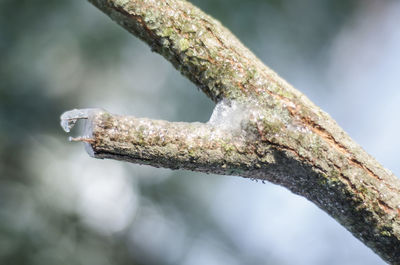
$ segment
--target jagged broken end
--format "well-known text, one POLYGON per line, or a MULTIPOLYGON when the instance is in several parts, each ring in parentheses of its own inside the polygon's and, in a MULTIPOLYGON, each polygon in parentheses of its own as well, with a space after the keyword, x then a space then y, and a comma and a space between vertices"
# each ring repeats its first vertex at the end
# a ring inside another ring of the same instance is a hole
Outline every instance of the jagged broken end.
POLYGON ((92 146, 93 141, 94 143, 93 134, 93 117, 101 113, 106 112, 102 109, 96 108, 89 108, 85 109, 75 109, 64 112, 60 117, 60 124, 65 132, 69 133, 73 127, 74 127, 78 120, 83 120, 83 130, 79 134, 82 136, 74 137, 68 137, 69 141, 79 142, 83 142, 86 151, 91 157, 95 157, 94 152, 92 146))

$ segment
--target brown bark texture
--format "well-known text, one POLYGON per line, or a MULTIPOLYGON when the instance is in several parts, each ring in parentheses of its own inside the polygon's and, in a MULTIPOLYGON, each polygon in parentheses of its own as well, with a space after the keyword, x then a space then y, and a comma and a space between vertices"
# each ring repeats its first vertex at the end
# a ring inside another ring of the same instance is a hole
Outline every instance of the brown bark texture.
POLYGON ((400 180, 369 155, 346 134, 329 115, 324 112, 265 65, 253 54, 230 32, 217 21, 186 1, 178 0, 88 0, 130 32, 147 43, 153 51, 161 54, 217 104, 209 123, 180 123, 114 115, 102 110, 91 110, 74 117, 74 111, 63 118, 72 123, 81 118, 87 119, 88 131, 84 137, 77 139, 86 142, 89 151, 95 158, 108 158, 175 169, 183 169, 265 180, 281 185, 311 201, 334 218, 354 235, 372 249, 386 261, 392 264, 400 264, 400 180))

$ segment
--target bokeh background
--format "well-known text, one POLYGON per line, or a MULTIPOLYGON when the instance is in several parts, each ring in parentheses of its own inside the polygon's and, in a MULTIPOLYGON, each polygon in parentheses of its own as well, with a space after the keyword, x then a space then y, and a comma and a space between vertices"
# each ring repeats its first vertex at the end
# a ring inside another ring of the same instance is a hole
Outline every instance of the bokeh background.
MULTIPOLYGON (((311 203, 281 187, 240 178, 160 169, 107 160, 96 160, 87 155, 80 143, 69 143, 59 124, 59 116, 63 111, 75 108, 100 107, 114 113, 174 121, 208 121, 214 104, 159 55, 152 53, 146 45, 125 31, 86 1, 52 0, 0 0, 0 264, 67 264, 71 265, 152 264, 210 265, 261 264, 349 264, 353 265, 384 264, 382 260, 326 214, 311 203)), ((195 4, 221 21, 266 63, 335 118, 350 135, 385 166, 400 176, 399 151, 400 75, 400 2, 371 0, 252 0, 194 0, 195 4)))

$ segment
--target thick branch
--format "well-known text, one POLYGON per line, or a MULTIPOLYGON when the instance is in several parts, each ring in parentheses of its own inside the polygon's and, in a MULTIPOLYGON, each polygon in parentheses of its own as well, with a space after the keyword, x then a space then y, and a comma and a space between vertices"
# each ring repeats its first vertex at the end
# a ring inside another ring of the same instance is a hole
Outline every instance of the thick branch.
POLYGON ((219 103, 216 112, 224 103, 225 118, 237 127, 233 128, 221 122, 206 124, 173 123, 115 116, 104 112, 94 112, 89 116, 90 130, 88 137, 80 139, 87 142, 95 157, 116 159, 162 167, 179 168, 222 174, 231 174, 271 181, 280 184, 312 201, 328 213, 387 261, 393 264, 400 264, 400 181, 361 148, 326 114, 262 63, 227 30, 216 21, 185 1, 173 0, 89 0, 128 30, 148 43, 153 50, 160 53, 185 75, 201 88, 210 98, 219 103), (239 113, 244 113, 238 120, 239 113))

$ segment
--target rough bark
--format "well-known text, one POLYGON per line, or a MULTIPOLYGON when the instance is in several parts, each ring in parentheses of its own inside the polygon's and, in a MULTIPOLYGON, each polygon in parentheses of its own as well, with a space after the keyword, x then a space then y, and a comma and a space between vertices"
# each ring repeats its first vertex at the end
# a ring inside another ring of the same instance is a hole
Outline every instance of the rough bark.
POLYGON ((218 103, 214 115, 225 115, 222 121, 206 123, 179 123, 113 115, 104 111, 91 111, 87 116, 91 134, 79 139, 86 142, 94 157, 115 159, 175 169, 186 169, 211 173, 243 176, 249 178, 271 181, 307 198, 329 214, 390 264, 400 264, 400 180, 369 155, 346 134, 329 115, 325 113, 266 66, 217 21, 187 2, 179 0, 88 0, 123 27, 149 44, 153 51, 160 53, 214 101, 218 103))

